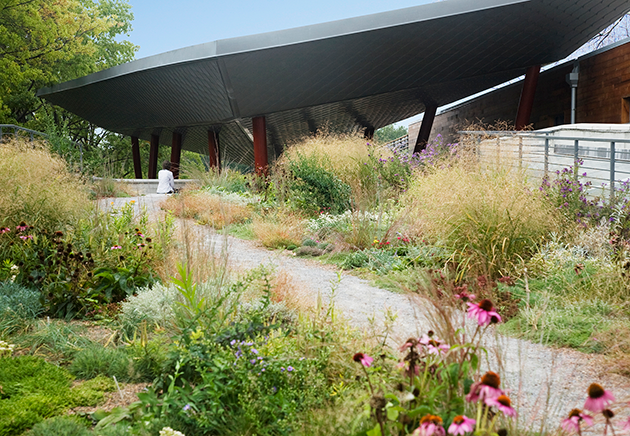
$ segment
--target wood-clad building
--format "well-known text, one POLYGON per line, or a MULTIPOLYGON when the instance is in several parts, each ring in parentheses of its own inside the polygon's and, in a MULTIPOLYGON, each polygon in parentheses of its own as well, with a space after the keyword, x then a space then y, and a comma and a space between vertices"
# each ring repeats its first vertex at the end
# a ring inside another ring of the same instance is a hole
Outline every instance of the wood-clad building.
MULTIPOLYGON (((579 70, 576 98, 576 123, 630 123, 630 40, 625 40, 590 53, 575 60, 564 63, 540 73, 530 120, 534 130, 571 123, 571 87, 567 80, 567 75, 579 70)), ((495 124, 501 120, 513 125, 517 112, 522 86, 522 80, 443 111, 436 116, 432 131, 431 138, 441 135, 448 141, 454 141, 457 137, 456 132, 476 123, 495 124)), ((420 124, 416 123, 409 126, 410 142, 414 143, 420 124)))

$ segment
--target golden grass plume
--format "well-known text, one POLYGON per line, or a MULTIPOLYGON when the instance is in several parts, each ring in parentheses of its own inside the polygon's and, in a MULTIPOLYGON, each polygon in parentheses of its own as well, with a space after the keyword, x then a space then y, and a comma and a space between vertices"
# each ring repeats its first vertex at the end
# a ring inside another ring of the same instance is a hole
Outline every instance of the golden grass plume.
POLYGON ((50 152, 45 142, 13 141, 0 143, 0 184, 4 187, 0 192, 0 209, 2 216, 0 224, 9 226, 24 221, 31 225, 42 227, 59 227, 74 221, 85 213, 90 204, 85 186, 78 176, 70 173, 64 160, 50 152))

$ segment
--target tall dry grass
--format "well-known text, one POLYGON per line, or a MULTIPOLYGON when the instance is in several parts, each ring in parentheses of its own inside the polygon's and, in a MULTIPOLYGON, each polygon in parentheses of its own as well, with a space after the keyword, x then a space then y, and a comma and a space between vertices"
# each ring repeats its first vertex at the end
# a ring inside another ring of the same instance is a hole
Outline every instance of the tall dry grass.
POLYGON ((457 257, 456 261, 464 271, 488 275, 494 277, 512 272, 521 261, 532 255, 539 244, 545 241, 553 231, 560 231, 560 221, 554 209, 536 188, 529 186, 524 173, 505 168, 493 167, 481 168, 469 159, 429 172, 425 172, 417 176, 412 186, 402 199, 407 209, 406 222, 408 233, 434 241, 440 241, 453 249, 457 257))
POLYGON ((192 218, 201 224, 207 224, 217 229, 221 229, 228 225, 242 223, 251 217, 252 213, 251 209, 244 205, 228 201, 218 195, 210 194, 200 191, 193 191, 189 192, 184 192, 180 195, 170 197, 162 203, 162 208, 173 212, 177 217, 186 218, 192 218))
POLYGON ((73 222, 86 212, 90 204, 84 184, 77 176, 69 172, 65 161, 51 153, 44 142, 9 141, 0 144, 0 216, 0 226, 13 226, 23 221, 30 225, 49 228, 57 228, 73 222))
POLYGON ((370 154, 375 152, 384 158, 388 158, 391 154, 388 150, 372 148, 367 140, 360 134, 351 134, 343 135, 326 132, 320 132, 316 135, 307 137, 289 146, 278 161, 274 170, 274 174, 287 174, 283 170, 291 160, 296 161, 301 156, 312 159, 324 168, 331 171, 343 182, 351 187, 352 195, 353 209, 366 209, 375 204, 378 187, 375 176, 370 168, 364 165, 370 161, 370 154))
POLYGON ((282 212, 274 216, 254 216, 252 223, 254 233, 264 246, 270 248, 285 248, 291 246, 300 246, 305 236, 305 232, 303 218, 297 215, 282 212))

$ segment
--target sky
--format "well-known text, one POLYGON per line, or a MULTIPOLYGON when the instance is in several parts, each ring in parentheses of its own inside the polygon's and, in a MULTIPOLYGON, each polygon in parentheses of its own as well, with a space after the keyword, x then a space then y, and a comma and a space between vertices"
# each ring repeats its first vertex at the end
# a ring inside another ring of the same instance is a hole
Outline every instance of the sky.
POLYGON ((252 0, 205 1, 201 0, 128 0, 134 15, 133 30, 128 39, 140 48, 136 56, 140 58, 184 47, 223 39, 297 27, 392 10, 434 2, 435 0, 313 0, 306 1, 252 0))
MULTIPOLYGON (((134 15, 133 30, 127 39, 140 47, 135 58, 141 58, 180 48, 227 38, 242 36, 320 23, 431 3, 436 0, 311 0, 305 1, 257 0, 229 0, 225 1, 211 0, 207 1, 199 0, 129 0, 134 15)), ((396 124, 406 126, 419 118, 415 117, 396 124)))

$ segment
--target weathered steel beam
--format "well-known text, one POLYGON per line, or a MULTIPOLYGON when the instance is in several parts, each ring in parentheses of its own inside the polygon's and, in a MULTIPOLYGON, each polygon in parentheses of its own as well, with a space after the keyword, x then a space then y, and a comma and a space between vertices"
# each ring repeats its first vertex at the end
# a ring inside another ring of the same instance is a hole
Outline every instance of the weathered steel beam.
POLYGON ((536 65, 528 68, 525 76, 517 114, 515 122, 515 130, 521 130, 527 127, 530 123, 530 119, 534 101, 541 65, 536 65))
POLYGON ((433 124, 437 111, 438 107, 436 103, 433 103, 425 105, 425 110, 420 129, 414 148, 414 153, 418 153, 425 149, 428 143, 432 128, 433 124))
POLYGON ((175 179, 179 179, 180 165, 181 158, 182 138, 182 134, 178 132, 173 132, 172 139, 171 164, 171 170, 175 179))
POLYGON ((141 157, 140 156, 139 141, 138 137, 131 136, 132 152, 134 168, 135 178, 138 179, 142 179, 141 157))
POLYGON ((219 130, 212 129, 208 131, 208 142, 209 164, 210 168, 215 169, 219 171, 221 170, 220 151, 219 136, 219 130))
POLYGON ((149 159, 148 172, 148 179, 157 179, 158 158, 159 140, 159 135, 151 134, 150 147, 149 159))
POLYGON ((267 175, 268 171, 268 162, 267 141, 266 120, 264 116, 260 116, 252 118, 253 128, 254 156, 255 172, 257 175, 262 176, 267 175))

